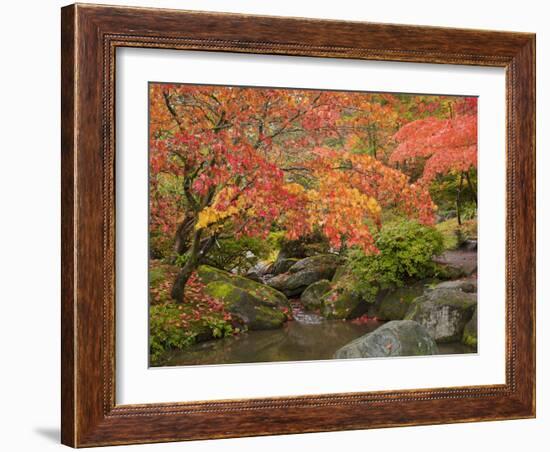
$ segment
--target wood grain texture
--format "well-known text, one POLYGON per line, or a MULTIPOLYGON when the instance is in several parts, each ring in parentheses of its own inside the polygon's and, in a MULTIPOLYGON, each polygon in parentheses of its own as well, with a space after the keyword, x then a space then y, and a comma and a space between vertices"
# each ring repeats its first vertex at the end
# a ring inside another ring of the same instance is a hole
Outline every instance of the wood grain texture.
POLYGON ((75 46, 74 33, 74 8, 62 9, 62 20, 61 39, 62 43, 61 60, 62 82, 61 89, 62 93, 61 106, 62 115, 61 146, 61 217, 62 237, 61 244, 62 248, 61 295, 62 306, 61 313, 61 342, 62 346, 61 377, 62 402, 61 410, 63 414, 62 443, 67 444, 75 444, 74 432, 76 388, 74 384, 75 371, 74 354, 75 335, 74 320, 75 311, 74 306, 75 299, 74 292, 74 252, 75 248, 74 231, 74 171, 73 164, 74 160, 75 116, 74 99, 75 65, 74 52, 75 46))
POLYGON ((78 4, 62 8, 62 443, 76 447, 352 429, 534 417, 535 411, 535 172, 535 38, 533 34, 302 19, 103 6, 78 4), (507 74, 507 168, 506 381, 504 385, 221 401, 120 406, 115 404, 114 316, 115 312, 115 211, 114 72, 117 47, 142 47, 309 56, 506 67, 507 74))

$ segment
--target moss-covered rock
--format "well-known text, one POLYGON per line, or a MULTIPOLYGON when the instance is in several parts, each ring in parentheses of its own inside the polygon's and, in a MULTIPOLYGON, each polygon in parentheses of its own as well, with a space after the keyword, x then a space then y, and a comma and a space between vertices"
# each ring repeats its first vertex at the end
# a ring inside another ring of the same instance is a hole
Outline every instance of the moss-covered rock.
POLYGON ((454 280, 446 281, 436 285, 432 290, 445 289, 456 289, 464 291, 462 292, 472 293, 477 292, 477 280, 473 279, 460 279, 458 280, 454 280))
POLYGON ((290 305, 285 295, 273 288, 252 280, 206 265, 202 265, 197 270, 198 276, 205 285, 205 293, 223 302, 229 312, 250 330, 272 329, 281 327, 286 320, 286 314, 290 309, 290 305))
POLYGON ((231 281, 233 275, 226 271, 207 265, 202 265, 197 268, 197 274, 201 281, 205 284, 216 281, 231 281))
POLYGON ((268 272, 273 275, 278 275, 287 272, 293 265, 297 263, 300 259, 296 258, 284 258, 282 259, 277 259, 269 269, 268 272))
POLYGON ((389 322, 372 332, 358 338, 336 351, 333 358, 340 359, 399 356, 411 356, 432 355, 437 354, 438 351, 436 343, 425 328, 417 322, 409 320, 402 320, 389 322))
POLYGON ((232 274, 220 269, 205 265, 201 265, 197 270, 198 276, 204 284, 208 284, 212 282, 225 282, 229 284, 243 289, 249 292, 257 298, 262 299, 265 303, 277 306, 283 308, 290 308, 287 297, 282 293, 271 287, 244 277, 232 274))
POLYGON ((438 271, 440 279, 457 279, 475 274, 477 271, 477 251, 470 251, 463 249, 456 250, 449 250, 440 255, 433 258, 433 261, 439 266, 438 271))
POLYGON ((307 287, 301 295, 301 301, 306 310, 312 310, 319 309, 322 305, 322 298, 325 294, 331 290, 331 284, 329 280, 323 279, 312 284, 307 287))
POLYGON ((290 297, 298 296, 310 285, 323 279, 331 280, 337 268, 343 263, 339 256, 330 254, 324 254, 309 257, 300 260, 290 267, 287 273, 280 274, 268 280, 266 284, 282 292, 286 295, 290 297))
POLYGON ((478 341, 477 334, 478 329, 477 312, 477 308, 476 308, 472 317, 465 326, 462 338, 462 342, 466 345, 473 347, 477 347, 477 339, 478 341))
POLYGON ((380 300, 377 304, 376 311, 376 316, 381 320, 403 320, 409 309, 412 303, 415 299, 423 294, 425 288, 422 282, 417 283, 392 290, 388 290, 380 296, 380 300))
POLYGON ((255 306, 254 311, 255 317, 248 325, 249 329, 254 330, 258 330, 275 329, 279 328, 283 326, 287 319, 286 315, 282 312, 271 308, 266 306, 255 306))
POLYGON ((359 317, 367 312, 370 303, 365 302, 359 295, 352 291, 338 289, 334 289, 327 293, 322 298, 321 314, 328 319, 351 319, 359 317))
POLYGON ((253 270, 252 271, 248 271, 245 276, 246 278, 259 283, 262 283, 262 277, 263 275, 257 271, 253 270))
POLYGON ((317 271, 318 273, 322 273, 326 275, 325 279, 331 279, 336 271, 337 267, 343 263, 342 259, 337 255, 333 254, 321 254, 309 257, 300 260, 289 268, 289 273, 296 273, 304 271, 317 271))
POLYGON ((290 306, 288 300, 284 294, 264 284, 256 282, 246 278, 238 276, 236 276, 231 279, 232 284, 248 291, 268 304, 277 306, 283 308, 289 308, 290 306))
POLYGON ((439 289, 427 292, 413 301, 404 319, 417 321, 425 327, 433 338, 438 342, 452 342, 461 340, 466 323, 471 319, 477 305, 477 294, 467 293, 457 289, 439 289))
POLYGON ((461 278, 467 276, 465 272, 461 267, 455 266, 448 264, 437 264, 436 274, 439 279, 448 280, 453 280, 461 278))
POLYGON ((286 315, 280 308, 276 300, 263 297, 258 294, 241 287, 236 286, 226 281, 214 281, 207 284, 204 291, 209 295, 219 300, 223 301, 228 311, 234 316, 238 317, 248 329, 253 330, 273 329, 281 327, 284 323, 286 319, 286 315))
POLYGON ((308 285, 316 281, 317 279, 311 277, 311 275, 300 275, 294 276, 287 272, 274 276, 266 281, 267 285, 283 293, 289 297, 295 297, 300 295, 308 285))

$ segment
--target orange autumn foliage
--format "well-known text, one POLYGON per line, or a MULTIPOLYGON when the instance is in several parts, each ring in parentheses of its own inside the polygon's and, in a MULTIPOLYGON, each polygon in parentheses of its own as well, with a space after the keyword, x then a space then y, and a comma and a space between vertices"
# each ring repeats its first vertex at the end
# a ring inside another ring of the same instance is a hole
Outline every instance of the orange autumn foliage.
POLYGON ((150 113, 151 223, 165 231, 173 233, 183 212, 194 217, 194 230, 211 237, 227 232, 229 226, 233 235, 265 236, 275 224, 286 231, 288 238, 298 238, 318 228, 328 237, 333 247, 358 245, 367 253, 376 252, 372 229, 380 226, 382 209, 395 208, 427 225, 433 222, 434 207, 428 192, 418 185, 410 184, 407 176, 370 155, 353 153, 346 147, 353 139, 363 140, 361 133, 373 124, 390 129, 397 115, 391 113, 395 99, 390 95, 376 95, 356 93, 184 85, 151 84, 150 113), (159 190, 159 181, 167 175, 176 179, 175 185, 181 188, 174 193, 159 190), (340 138, 345 132, 342 147, 326 147, 326 140, 340 138))
POLYGON ((426 159, 421 182, 429 183, 438 175, 453 172, 457 173, 462 171, 466 172, 471 168, 477 168, 477 98, 466 98, 456 105, 457 112, 450 118, 446 119, 434 117, 430 117, 413 121, 403 126, 393 137, 399 144, 390 156, 390 163, 397 163, 404 162, 411 159, 422 158, 426 159))
POLYGON ((155 235, 175 237, 177 253, 181 255, 182 266, 173 285, 172 298, 182 302, 187 283, 209 252, 225 238, 264 237, 272 230, 283 230, 288 239, 297 239, 318 231, 325 235, 334 250, 355 246, 369 254, 378 252, 375 243, 376 233, 386 215, 402 215, 428 225, 433 224, 435 207, 425 184, 438 174, 466 169, 476 165, 476 103, 467 98, 462 104, 457 98, 306 90, 186 85, 154 83, 150 85, 150 229, 155 235), (412 184, 407 174, 388 164, 420 158, 426 159, 422 179, 412 184), (454 105, 451 118, 445 119, 446 103, 454 105))

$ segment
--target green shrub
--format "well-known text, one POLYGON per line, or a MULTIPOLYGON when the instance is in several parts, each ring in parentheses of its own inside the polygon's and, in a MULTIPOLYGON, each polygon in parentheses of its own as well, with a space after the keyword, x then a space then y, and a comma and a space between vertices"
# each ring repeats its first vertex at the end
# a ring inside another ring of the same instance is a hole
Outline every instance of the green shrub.
POLYGON ((235 331, 231 324, 225 320, 221 319, 211 318, 206 318, 205 322, 207 326, 212 332, 212 336, 215 338, 220 338, 227 337, 233 334, 235 331))
POLYGON ((433 276, 437 271, 436 265, 432 260, 433 256, 441 253, 443 249, 443 236, 434 228, 425 226, 413 221, 402 221, 385 225, 379 233, 376 239, 376 245, 381 253, 368 255, 356 248, 350 249, 347 253, 347 277, 342 278, 338 284, 359 293, 366 301, 373 302, 380 289, 400 287, 408 280, 416 280, 433 276))

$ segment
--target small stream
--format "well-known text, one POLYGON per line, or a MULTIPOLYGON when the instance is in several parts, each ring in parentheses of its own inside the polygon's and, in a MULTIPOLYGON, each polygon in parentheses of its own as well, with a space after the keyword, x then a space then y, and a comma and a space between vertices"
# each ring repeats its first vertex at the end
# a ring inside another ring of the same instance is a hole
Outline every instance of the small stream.
MULTIPOLYGON (((292 309, 294 320, 287 322, 283 328, 274 330, 250 331, 237 336, 195 344, 185 350, 177 351, 168 354, 163 365, 168 366, 218 364, 319 360, 331 359, 336 350, 358 337, 371 332, 375 330, 385 322, 371 320, 361 323, 356 323, 351 321, 327 320, 318 314, 304 311, 302 306, 298 300, 291 300, 292 309)), ((476 352, 460 343, 439 344, 439 354, 459 354, 476 352)))

